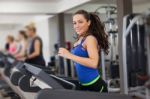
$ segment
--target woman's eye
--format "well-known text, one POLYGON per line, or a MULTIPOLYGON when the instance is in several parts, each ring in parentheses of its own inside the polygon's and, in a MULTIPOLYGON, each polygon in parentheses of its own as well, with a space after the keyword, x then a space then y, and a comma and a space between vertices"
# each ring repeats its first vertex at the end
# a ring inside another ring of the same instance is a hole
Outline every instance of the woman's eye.
POLYGON ((81 21, 79 21, 79 23, 84 23, 81 21))

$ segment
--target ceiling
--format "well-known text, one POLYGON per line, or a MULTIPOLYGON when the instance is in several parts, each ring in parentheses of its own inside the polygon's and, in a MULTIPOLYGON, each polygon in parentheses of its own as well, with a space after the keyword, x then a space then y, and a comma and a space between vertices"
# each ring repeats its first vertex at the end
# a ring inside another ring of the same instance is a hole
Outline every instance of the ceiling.
MULTIPOLYGON (((116 1, 118 0, 96 0, 92 1, 83 5, 76 7, 65 12, 68 13, 73 13, 80 9, 82 9, 86 10, 90 12, 94 12, 98 7, 106 5, 111 5, 116 6, 116 1)), ((142 12, 148 9, 149 7, 150 9, 150 0, 132 0, 133 2, 133 8, 134 12, 142 12)), ((101 9, 101 13, 105 13, 105 9, 101 9)))
POLYGON ((4 29, 13 28, 19 25, 20 24, 24 24, 32 20, 36 19, 40 19, 44 17, 44 16, 48 16, 53 15, 58 13, 63 12, 71 8, 81 5, 90 1, 92 0, 0 0, 0 30, 4 29), (67 6, 65 5, 68 4, 67 6))
POLYGON ((143 4, 150 3, 150 0, 133 0, 133 4, 136 4, 134 5, 139 4, 143 4))
POLYGON ((63 0, 0 0, 1 3, 1 1, 10 2, 54 2, 54 3, 62 1, 63 0))
MULTIPOLYGON (((116 1, 118 0, 95 0, 91 2, 97 4, 99 3, 104 4, 108 3, 106 4, 116 4, 116 1)), ((132 0, 133 2, 133 4, 143 4, 149 2, 150 2, 150 0, 132 0)))
MULTIPOLYGON (((2 27, 3 23, 6 27, 7 25, 5 24, 21 24, 27 22, 27 21, 32 19, 36 17, 34 16, 45 15, 53 15, 62 12, 69 13, 73 13, 79 9, 84 9, 90 11, 95 11, 99 6, 111 4, 112 5, 116 5, 116 0, 0 0, 0 26, 2 27)), ((150 7, 150 0, 133 0, 134 9, 136 10, 143 11, 144 8, 149 7, 150 7), (136 9, 136 8, 138 5, 140 9, 136 9)))
POLYGON ((94 0, 0 0, 0 14, 56 14, 70 9, 83 4, 94 0))

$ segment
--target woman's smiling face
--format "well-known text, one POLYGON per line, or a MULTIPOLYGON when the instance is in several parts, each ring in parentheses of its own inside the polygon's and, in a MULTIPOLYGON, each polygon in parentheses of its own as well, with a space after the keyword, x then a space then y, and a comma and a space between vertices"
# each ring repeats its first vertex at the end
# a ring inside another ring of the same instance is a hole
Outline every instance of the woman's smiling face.
POLYGON ((88 30, 90 25, 90 21, 89 21, 81 14, 77 14, 73 16, 73 25, 74 29, 79 36, 85 35, 85 34, 88 30))

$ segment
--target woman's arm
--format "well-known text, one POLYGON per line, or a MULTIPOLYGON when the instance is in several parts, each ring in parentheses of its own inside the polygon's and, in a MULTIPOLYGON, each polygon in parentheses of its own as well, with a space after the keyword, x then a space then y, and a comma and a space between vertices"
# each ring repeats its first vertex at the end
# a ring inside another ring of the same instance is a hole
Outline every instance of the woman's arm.
POLYGON ((85 41, 85 43, 84 43, 89 56, 89 58, 80 57, 72 54, 67 50, 63 48, 60 48, 59 51, 58 55, 64 57, 65 57, 74 61, 82 65, 92 68, 96 69, 98 65, 99 60, 99 56, 98 51, 97 42, 96 38, 92 36, 88 36, 85 41))
POLYGON ((29 57, 26 58, 31 59, 39 55, 40 53, 40 49, 41 45, 39 40, 35 40, 34 47, 35 51, 31 54, 27 56, 29 57))
POLYGON ((21 51, 17 54, 15 56, 16 58, 20 58, 24 57, 26 52, 27 46, 27 42, 24 42, 22 46, 21 51))

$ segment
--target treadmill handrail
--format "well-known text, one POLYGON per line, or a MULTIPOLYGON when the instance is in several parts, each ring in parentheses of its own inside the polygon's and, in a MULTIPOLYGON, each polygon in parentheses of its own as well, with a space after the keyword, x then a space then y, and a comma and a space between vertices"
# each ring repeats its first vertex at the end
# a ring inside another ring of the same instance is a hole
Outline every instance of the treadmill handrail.
POLYGON ((68 84, 74 87, 72 89, 76 90, 74 89, 76 89, 76 85, 75 84, 65 80, 61 78, 51 74, 50 76, 55 78, 68 84))
POLYGON ((41 69, 37 67, 35 67, 29 64, 25 63, 24 62, 24 66, 19 67, 18 65, 19 70, 23 69, 35 76, 38 80, 39 79, 48 85, 53 89, 64 89, 64 87, 62 86, 56 81, 41 69))

